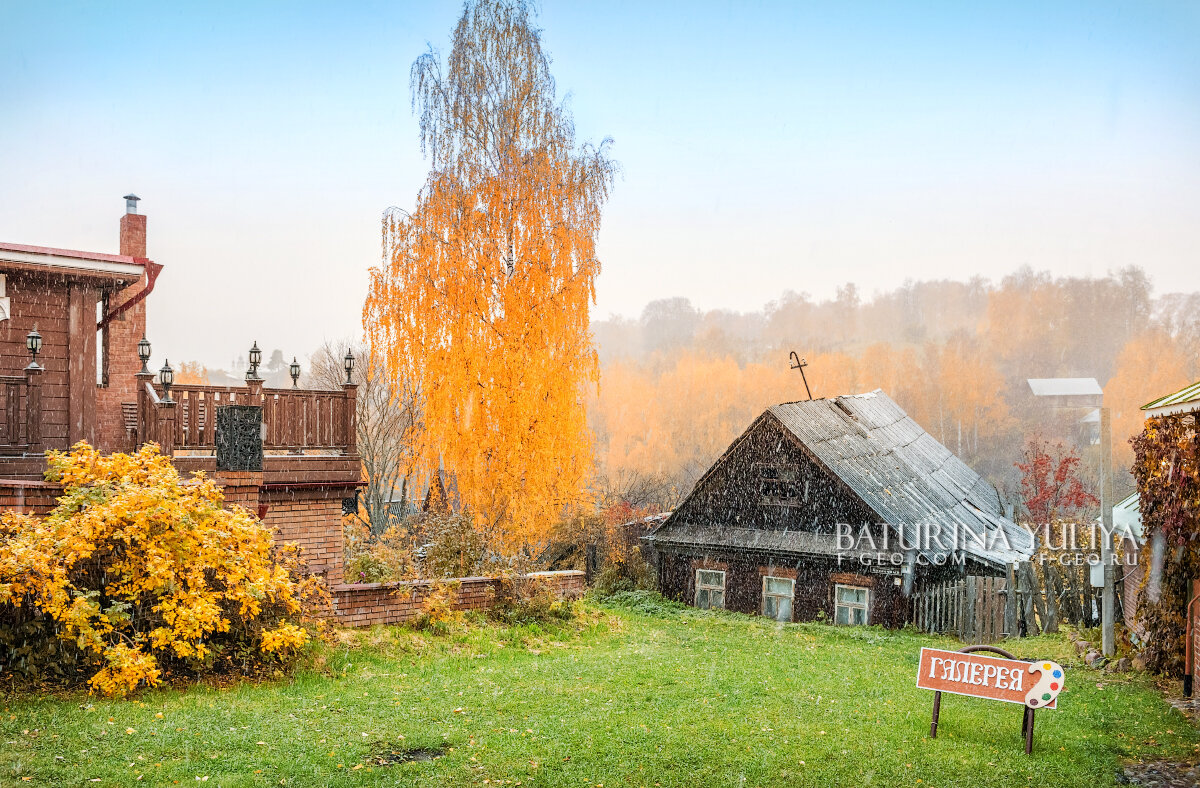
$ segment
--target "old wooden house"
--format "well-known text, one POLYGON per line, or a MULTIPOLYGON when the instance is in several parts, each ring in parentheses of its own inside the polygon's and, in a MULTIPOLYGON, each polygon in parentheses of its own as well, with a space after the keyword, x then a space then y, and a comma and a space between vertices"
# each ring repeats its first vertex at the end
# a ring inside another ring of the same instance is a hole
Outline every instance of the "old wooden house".
POLYGON ((1007 518, 998 491, 920 427, 882 391, 864 394, 781 404, 767 409, 722 455, 665 522, 644 539, 653 552, 662 594, 697 606, 763 614, 784 621, 824 619, 837 623, 903 626, 916 615, 913 597, 970 578, 1003 578, 1014 562, 1027 560, 1034 550, 1034 537, 1007 518))

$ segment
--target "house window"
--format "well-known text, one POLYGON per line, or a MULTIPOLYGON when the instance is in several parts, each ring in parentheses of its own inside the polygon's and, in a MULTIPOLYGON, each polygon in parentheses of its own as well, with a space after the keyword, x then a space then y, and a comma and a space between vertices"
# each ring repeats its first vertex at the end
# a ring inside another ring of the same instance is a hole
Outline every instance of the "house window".
POLYGON ((725 571, 699 569, 696 576, 696 598, 695 607, 703 609, 724 609, 725 571))
POLYGON ((794 579, 764 576, 763 581, 763 615, 782 622, 792 622, 792 615, 794 591, 794 579))
POLYGON ((759 489, 761 503, 768 505, 794 505, 807 498, 807 484, 802 478, 800 468, 793 464, 780 464, 758 463, 759 489))
POLYGON ((836 584, 836 599, 835 622, 840 625, 867 625, 868 619, 869 589, 860 587, 836 584))
MULTIPOLYGON (((107 326, 98 329, 96 348, 97 360, 96 368, 97 374, 97 384, 102 387, 109 386, 109 330, 107 326)), ((109 292, 104 290, 97 304, 97 323, 101 322, 108 313, 109 307, 109 292)))

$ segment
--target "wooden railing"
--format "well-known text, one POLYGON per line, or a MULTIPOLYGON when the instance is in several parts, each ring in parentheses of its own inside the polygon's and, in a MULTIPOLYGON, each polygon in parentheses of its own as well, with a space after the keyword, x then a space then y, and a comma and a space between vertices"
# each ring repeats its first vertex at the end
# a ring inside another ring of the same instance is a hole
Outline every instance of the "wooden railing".
POLYGON ((20 454, 41 449, 41 399, 40 370, 27 370, 23 376, 0 376, 0 453, 5 455, 20 454))
POLYGON ((254 405, 263 407, 263 451, 356 453, 356 387, 348 384, 339 390, 275 389, 264 388, 260 381, 253 381, 246 387, 236 387, 182 384, 171 388, 172 403, 166 403, 147 378, 139 395, 139 444, 152 440, 158 442, 164 452, 177 450, 194 451, 216 450, 217 408, 226 405, 254 405))

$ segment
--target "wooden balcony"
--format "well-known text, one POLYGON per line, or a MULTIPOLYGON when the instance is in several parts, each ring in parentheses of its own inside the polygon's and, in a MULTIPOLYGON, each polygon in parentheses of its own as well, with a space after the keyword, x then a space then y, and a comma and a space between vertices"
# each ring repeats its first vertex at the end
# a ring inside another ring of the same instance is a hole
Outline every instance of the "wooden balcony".
POLYGON ((138 391, 137 445, 156 441, 165 453, 187 456, 202 456, 215 452, 217 437, 217 408, 228 405, 253 405, 262 407, 263 454, 356 455, 356 386, 347 384, 339 390, 281 389, 264 388, 261 381, 249 381, 247 387, 235 387, 185 384, 171 387, 171 402, 153 384, 151 376, 142 374, 138 391))

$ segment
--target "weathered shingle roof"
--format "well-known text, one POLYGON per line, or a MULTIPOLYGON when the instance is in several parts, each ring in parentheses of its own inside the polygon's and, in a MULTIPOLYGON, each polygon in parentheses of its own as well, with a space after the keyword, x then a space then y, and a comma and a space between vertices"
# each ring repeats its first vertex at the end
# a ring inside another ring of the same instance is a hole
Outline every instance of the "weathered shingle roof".
MULTIPOLYGON (((996 489, 924 430, 881 390, 872 393, 781 404, 767 410, 815 459, 851 489, 878 517, 902 534, 907 544, 923 544, 920 534, 940 533, 948 543, 954 532, 966 537, 957 540, 958 548, 966 557, 997 567, 1028 559, 1035 547, 1032 534, 1006 518, 996 489)), ((727 546, 818 554, 827 552, 828 539, 801 532, 775 531, 675 522, 672 518, 651 536, 652 543, 718 547, 727 546)), ((935 547, 918 551, 924 558, 941 563, 949 552, 935 547)))
POLYGON ((776 405, 768 410, 826 466, 852 489, 884 521, 901 530, 906 539, 914 540, 922 527, 958 527, 981 538, 965 540, 961 548, 967 555, 994 565, 1027 559, 1034 549, 1032 534, 1005 518, 1000 499, 994 487, 918 425, 880 389, 871 393, 776 405))

